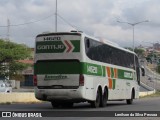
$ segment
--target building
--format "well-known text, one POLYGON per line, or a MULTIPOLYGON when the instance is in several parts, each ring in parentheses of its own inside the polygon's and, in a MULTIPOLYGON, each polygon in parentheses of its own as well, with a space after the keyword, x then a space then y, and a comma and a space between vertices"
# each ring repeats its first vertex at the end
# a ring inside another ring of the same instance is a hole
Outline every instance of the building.
POLYGON ((23 86, 33 86, 33 73, 34 75, 33 71, 33 67, 34 63, 33 59, 34 55, 34 48, 31 48, 32 52, 31 53, 31 58, 30 58, 23 60, 19 60, 19 62, 27 64, 30 64, 30 67, 29 67, 21 72, 21 73, 24 77, 24 81, 21 81, 20 85, 23 86))
POLYGON ((153 43, 153 48, 156 50, 160 51, 160 44, 159 43, 155 43, 154 45, 153 43))
POLYGON ((30 67, 29 67, 26 69, 22 71, 22 75, 24 76, 24 81, 21 81, 20 85, 23 86, 33 86, 33 60, 19 60, 19 62, 27 64, 30 64, 32 66, 30 67))

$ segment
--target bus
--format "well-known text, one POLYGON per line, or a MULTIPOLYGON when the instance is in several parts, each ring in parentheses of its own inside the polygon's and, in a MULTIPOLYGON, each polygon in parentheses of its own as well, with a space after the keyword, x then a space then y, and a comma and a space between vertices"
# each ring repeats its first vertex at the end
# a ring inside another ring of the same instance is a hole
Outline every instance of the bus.
POLYGON ((72 107, 74 103, 85 102, 89 102, 94 108, 107 106, 107 101, 118 100, 126 100, 126 104, 132 104, 133 100, 139 98, 139 92, 141 71, 137 55, 133 52, 123 48, 113 43, 108 41, 106 42, 90 36, 82 32, 70 31, 72 32, 66 32, 46 33, 37 35, 35 45, 34 70, 34 80, 33 80, 35 88, 35 97, 40 100, 45 101, 49 101, 53 107, 60 107, 58 106, 67 107, 72 107))

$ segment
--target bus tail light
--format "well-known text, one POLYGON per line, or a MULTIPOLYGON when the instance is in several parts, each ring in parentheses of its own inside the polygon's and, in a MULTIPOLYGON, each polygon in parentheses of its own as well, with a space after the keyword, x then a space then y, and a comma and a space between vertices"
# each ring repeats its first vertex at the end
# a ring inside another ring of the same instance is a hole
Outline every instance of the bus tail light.
POLYGON ((35 74, 33 77, 34 86, 37 86, 37 76, 35 74))
POLYGON ((79 80, 79 86, 84 86, 84 76, 81 74, 80 73, 79 80))

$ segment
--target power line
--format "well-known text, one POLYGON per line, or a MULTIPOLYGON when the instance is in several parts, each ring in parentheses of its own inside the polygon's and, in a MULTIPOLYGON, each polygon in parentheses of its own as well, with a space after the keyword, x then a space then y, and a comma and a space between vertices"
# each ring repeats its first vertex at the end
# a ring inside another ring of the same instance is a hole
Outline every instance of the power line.
POLYGON ((61 16, 58 14, 56 15, 60 18, 70 26, 77 30, 78 30, 76 26, 73 25, 61 16))
MULTIPOLYGON (((52 14, 42 19, 37 20, 24 23, 18 24, 10 24, 10 27, 16 27, 25 25, 34 23, 42 21, 47 19, 53 16, 54 15, 56 15, 54 14, 56 13, 52 14)), ((0 26, 1 27, 8 27, 8 25, 4 26, 0 26)))
MULTIPOLYGON (((76 30, 78 30, 79 27, 78 27, 74 25, 73 25, 60 15, 57 13, 54 13, 42 19, 37 20, 33 21, 25 22, 26 23, 14 24, 9 24, 9 27, 17 27, 25 25, 30 24, 36 23, 47 19, 55 15, 56 14, 57 14, 57 16, 70 26, 76 30)), ((3 25, 5 26, 0 26, 1 27, 8 27, 8 25, 3 25)))

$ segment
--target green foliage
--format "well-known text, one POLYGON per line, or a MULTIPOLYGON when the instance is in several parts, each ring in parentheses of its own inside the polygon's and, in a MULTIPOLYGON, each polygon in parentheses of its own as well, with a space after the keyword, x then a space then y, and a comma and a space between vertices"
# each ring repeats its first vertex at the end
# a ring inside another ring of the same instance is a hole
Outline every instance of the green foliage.
MULTIPOLYGON (((145 50, 143 49, 135 48, 134 51, 138 56, 139 57, 144 57, 145 53, 145 50)), ((127 49, 131 51, 133 51, 133 48, 127 47, 124 48, 127 49)))
POLYGON ((134 50, 136 54, 140 57, 144 57, 145 53, 145 50, 143 49, 134 48, 136 49, 134 50))
POLYGON ((20 71, 26 68, 28 65, 21 63, 18 62, 18 60, 22 60, 30 57, 31 53, 31 51, 26 45, 18 44, 13 42, 7 41, 0 39, 0 76, 13 76, 19 72, 17 71, 20 71))
POLYGON ((30 56, 31 50, 29 50, 29 49, 26 45, 18 44, 8 41, 0 40, 0 63, 8 61, 17 60, 24 59, 30 56))

